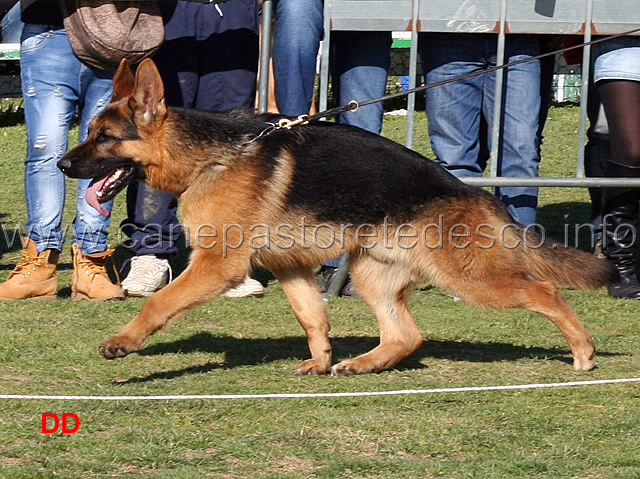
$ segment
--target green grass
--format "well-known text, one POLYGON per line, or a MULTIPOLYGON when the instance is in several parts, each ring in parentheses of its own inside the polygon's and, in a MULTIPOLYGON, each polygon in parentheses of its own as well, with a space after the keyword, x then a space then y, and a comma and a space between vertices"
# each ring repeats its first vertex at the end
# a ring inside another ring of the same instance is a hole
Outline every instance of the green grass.
MULTIPOLYGON (((0 476, 4 478, 86 477, 201 478, 467 478, 630 479, 640 477, 640 396, 637 383, 550 389, 345 398, 98 402, 88 401, 0 400, 0 476), (41 418, 43 412, 75 412, 82 422, 77 434, 41 434, 41 418)), ((609 299, 605 291, 564 293, 596 340, 599 368, 586 374, 572 371, 569 350, 558 330, 543 317, 523 311, 496 312, 471 308, 435 288, 417 290, 410 305, 426 343, 414 354, 387 373, 358 377, 296 377, 291 373, 308 354, 306 341, 277 282, 269 280, 264 299, 223 299, 207 304, 150 338, 139 353, 111 363, 100 358, 96 349, 101 340, 118 331, 143 306, 142 298, 103 304, 76 303, 69 299, 70 254, 65 250, 59 275, 62 297, 56 302, 12 302, 0 304, 0 394, 141 395, 227 394, 374 391, 559 382, 636 377, 640 368, 640 334, 637 303, 609 299)), ((5 225, 24 224, 23 184, 24 124, 12 112, 0 116, 0 214, 5 225)), ((369 350, 377 341, 377 324, 365 304, 337 298, 329 302, 336 361, 369 350)), ((546 135, 541 168, 546 175, 557 176, 573 172, 577 142, 577 108, 552 108, 546 135)), ((540 221, 553 232, 563 234, 565 215, 579 223, 588 221, 588 195, 584 189, 541 189, 540 221)), ((5 279, 20 253, 0 238, 0 281, 5 279)), ((403 119, 386 118, 384 134, 403 142, 403 119)), ((424 117, 416 123, 416 150, 428 152, 424 117)), ((116 225, 124 218, 124 196, 118 198, 112 225, 116 225)), ((64 221, 72 221, 70 207, 64 221)))

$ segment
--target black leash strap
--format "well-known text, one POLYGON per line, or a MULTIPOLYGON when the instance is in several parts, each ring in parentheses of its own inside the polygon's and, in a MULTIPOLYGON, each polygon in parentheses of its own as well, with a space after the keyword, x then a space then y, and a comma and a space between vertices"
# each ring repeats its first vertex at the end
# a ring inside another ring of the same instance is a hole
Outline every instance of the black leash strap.
POLYGON ((425 85, 411 89, 360 102, 353 100, 346 105, 333 108, 311 115, 301 115, 294 119, 283 118, 276 123, 267 122, 267 127, 257 136, 246 143, 249 144, 253 143, 259 139, 277 130, 284 129, 288 130, 297 125, 303 125, 326 118, 332 117, 348 111, 356 112, 360 107, 379 102, 404 96, 434 88, 442 85, 493 72, 513 66, 555 55, 568 51, 593 45, 617 38, 629 35, 640 31, 640 27, 631 30, 572 46, 559 49, 532 57, 516 61, 474 72, 449 79, 425 85))
POLYGON ((302 115, 306 117, 306 123, 338 115, 347 111, 356 112, 360 107, 379 102, 400 97, 419 92, 446 84, 462 80, 484 74, 493 72, 513 66, 555 55, 568 51, 593 45, 613 39, 629 35, 640 31, 640 27, 635 29, 612 35, 576 45, 559 49, 532 57, 516 61, 474 72, 457 77, 414 88, 408 90, 386 95, 381 97, 361 102, 353 100, 346 105, 341 106, 326 110, 310 116, 302 115))

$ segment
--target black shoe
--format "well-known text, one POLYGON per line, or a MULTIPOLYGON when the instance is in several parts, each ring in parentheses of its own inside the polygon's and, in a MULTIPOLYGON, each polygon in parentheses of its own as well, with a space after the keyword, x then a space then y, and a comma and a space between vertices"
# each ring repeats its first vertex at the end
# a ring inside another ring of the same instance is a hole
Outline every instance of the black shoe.
POLYGON ((337 271, 337 267, 332 267, 323 265, 320 270, 318 274, 318 284, 319 290, 323 295, 329 290, 331 283, 335 277, 337 271))
MULTIPOLYGON (((640 283, 638 282, 635 255, 639 208, 640 190, 636 188, 619 188, 607 187, 602 189, 603 241, 603 252, 607 260, 614 266, 618 273, 618 279, 611 281, 608 287, 609 294, 613 297, 640 300, 640 283)), ((604 170, 608 177, 615 177, 640 178, 640 168, 627 166, 607 161, 604 170)))
MULTIPOLYGON (((335 280, 338 268, 329 266, 323 265, 318 274, 318 283, 320 292, 324 295, 330 290, 332 282, 335 280)), ((352 299, 357 300, 361 299, 348 275, 346 281, 338 295, 347 299, 352 299)))
POLYGON ((355 287, 348 276, 346 284, 342 287, 341 296, 346 299, 356 300, 360 300, 362 299, 358 294, 355 287))
POLYGON ((640 283, 634 273, 626 276, 621 276, 619 280, 612 282, 608 285, 608 291, 611 297, 621 299, 629 299, 640 300, 640 283))

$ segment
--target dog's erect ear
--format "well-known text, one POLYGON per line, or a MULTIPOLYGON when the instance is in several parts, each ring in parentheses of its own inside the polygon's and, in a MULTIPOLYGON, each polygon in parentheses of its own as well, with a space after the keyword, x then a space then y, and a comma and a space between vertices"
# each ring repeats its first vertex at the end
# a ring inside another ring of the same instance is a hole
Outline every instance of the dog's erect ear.
POLYGON ((113 93, 112 100, 114 102, 131 95, 134 87, 134 78, 126 58, 123 58, 113 78, 113 93))
POLYGON ((150 124, 156 122, 162 122, 166 116, 167 111, 164 96, 164 88, 162 80, 158 71, 153 61, 149 59, 144 59, 137 69, 135 77, 135 83, 129 103, 134 112, 134 118, 136 123, 141 124, 150 124))

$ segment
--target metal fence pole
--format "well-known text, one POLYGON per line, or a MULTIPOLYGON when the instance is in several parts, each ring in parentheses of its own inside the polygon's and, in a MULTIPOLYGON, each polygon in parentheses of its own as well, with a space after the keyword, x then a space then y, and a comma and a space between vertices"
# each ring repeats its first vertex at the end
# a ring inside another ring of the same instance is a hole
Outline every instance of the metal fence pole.
MULTIPOLYGON (((495 72, 495 86, 493 116, 493 124, 491 134, 490 165, 489 175, 492 177, 498 177, 498 155, 501 125, 501 115, 503 100, 504 69, 501 69, 495 72)), ((499 32, 497 42, 496 61, 496 65, 499 66, 504 64, 506 33, 507 0, 500 0, 499 32)))
POLYGON ((320 73, 319 84, 320 88, 319 97, 319 111, 324 111, 327 109, 328 101, 329 75, 329 63, 330 47, 332 0, 325 0, 324 5, 324 38, 321 46, 320 69, 320 73))
POLYGON ((266 113, 268 104, 269 78, 269 72, 271 53, 272 19, 273 13, 273 0, 263 0, 262 9, 260 65, 260 73, 258 81, 258 113, 266 113))
MULTIPOLYGON (((579 130, 578 139, 578 152, 576 172, 576 177, 581 178, 585 177, 585 151, 587 123, 587 110, 590 70, 591 46, 588 46, 583 49, 583 59, 581 75, 581 89, 579 130)), ((593 12, 593 0, 585 0, 585 17, 584 42, 591 41, 592 20, 593 12)))
MULTIPOLYGON (((418 22, 420 7, 420 0, 413 0, 412 7, 411 30, 410 58, 409 69, 409 84, 408 88, 412 89, 416 87, 417 79, 418 33, 418 22)), ((415 108, 415 93, 411 93, 407 99, 407 128, 405 144, 408 148, 412 148, 414 130, 415 108)))

